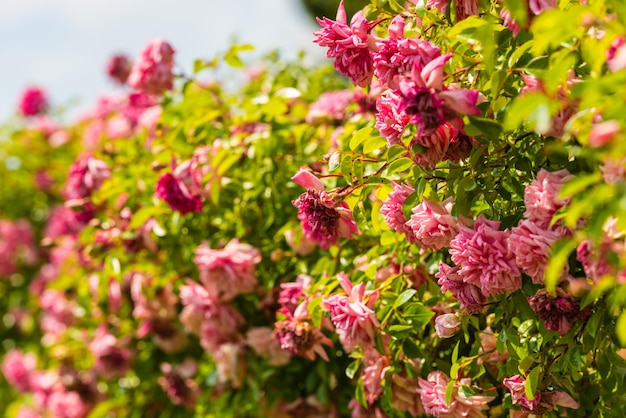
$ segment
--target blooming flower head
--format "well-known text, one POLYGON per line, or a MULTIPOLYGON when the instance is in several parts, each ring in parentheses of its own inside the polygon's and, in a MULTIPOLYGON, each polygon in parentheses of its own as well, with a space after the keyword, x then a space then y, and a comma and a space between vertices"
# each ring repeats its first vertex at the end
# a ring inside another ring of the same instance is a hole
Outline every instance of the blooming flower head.
POLYGON ((367 403, 371 405, 379 398, 382 393, 382 384, 389 369, 389 358, 380 354, 373 346, 369 345, 364 347, 363 360, 364 366, 362 379, 367 403))
POLYGON ((460 330, 461 326, 461 321, 456 313, 445 313, 447 314, 438 315, 435 319, 435 328, 437 335, 441 338, 450 338, 454 336, 460 330))
POLYGON ((316 32, 314 42, 323 47, 328 47, 326 57, 335 59, 334 64, 336 69, 351 79, 354 84, 361 87, 365 87, 370 83, 373 73, 373 60, 370 49, 376 50, 374 37, 368 33, 373 26, 365 18, 360 10, 353 17, 349 27, 347 23, 347 18, 343 0, 339 4, 336 21, 326 18, 316 20, 323 28, 316 32))
POLYGON ((400 411, 406 411, 413 416, 420 416, 424 415, 424 410, 419 393, 419 380, 416 378, 410 378, 404 373, 391 373, 392 391, 392 404, 394 408, 400 411))
POLYGON ((459 225, 459 233, 450 243, 450 254, 453 262, 460 267, 458 273, 466 283, 479 287, 485 296, 497 295, 507 292, 513 292, 521 288, 521 273, 515 261, 515 254, 509 247, 508 242, 510 231, 499 231, 500 222, 488 220, 481 215, 476 221, 473 230, 463 225, 459 225))
POLYGON ((513 405, 520 406, 524 410, 529 412, 535 410, 541 399, 541 392, 537 390, 532 400, 528 399, 525 390, 525 379, 520 375, 516 375, 505 379, 503 381, 504 386, 510 391, 513 405))
POLYGON ((407 220, 403 210, 403 206, 406 199, 410 195, 416 190, 406 183, 392 182, 393 190, 382 204, 380 211, 383 215, 388 226, 394 230, 406 234, 407 238, 410 242, 414 242, 414 235, 411 227, 407 224, 407 220))
POLYGON ((63 191, 64 197, 69 200, 78 200, 90 197, 93 192, 101 187, 105 180, 111 177, 111 171, 107 164, 103 161, 95 158, 92 154, 87 153, 79 157, 71 166, 67 181, 63 191))
POLYGON ((626 37, 622 36, 619 36, 614 39, 606 53, 606 59, 607 65, 611 72, 615 72, 621 70, 626 69, 626 37))
POLYGON ((129 350, 121 346, 117 338, 108 332, 105 326, 101 326, 97 328, 95 337, 89 345, 89 347, 95 359, 94 368, 101 374, 106 377, 123 376, 130 367, 130 360, 131 354, 129 350))
POLYGON ((172 70, 174 62, 173 57, 175 51, 170 44, 161 39, 154 39, 148 43, 137 60, 134 64, 128 77, 127 81, 130 86, 140 91, 151 94, 160 94, 165 90, 170 90, 173 86, 173 77, 172 70))
POLYGON ((530 185, 526 187, 524 194, 524 199, 526 210, 524 217, 532 221, 542 228, 549 229, 551 220, 559 209, 567 205, 568 201, 559 197, 559 193, 562 186, 569 180, 574 177, 565 169, 553 172, 542 169, 538 173, 536 178, 530 185))
POLYGON ((446 390, 450 379, 440 371, 432 371, 426 379, 419 378, 419 392, 424 410, 428 414, 437 418, 460 417, 479 417, 484 416, 484 411, 489 408, 487 404, 493 398, 485 396, 472 396, 465 398, 458 393, 458 389, 461 384, 471 385, 471 380, 466 378, 454 383, 451 401, 448 405, 446 401, 446 390))
POLYGON ((556 292, 555 296, 551 296, 546 289, 541 289, 534 295, 528 299, 530 306, 540 319, 544 321, 546 329, 557 331, 563 336, 568 333, 575 321, 584 318, 590 314, 589 309, 581 311, 579 301, 575 300, 571 295, 560 288, 556 288, 556 292))
POLYGON ((375 126, 383 138, 387 139, 389 148, 393 145, 402 145, 402 139, 406 128, 411 118, 407 113, 399 109, 399 104, 401 100, 400 94, 393 90, 387 90, 376 102, 376 121, 375 126))
POLYGON ((200 388, 193 378, 197 371, 197 363, 191 359, 187 359, 181 363, 175 366, 168 363, 162 363, 160 367, 163 374, 158 380, 160 386, 174 404, 179 405, 183 405, 190 409, 194 408, 201 394, 200 388))
POLYGON ((373 54, 374 66, 374 71, 377 77, 393 90, 398 88, 397 80, 398 76, 402 76, 411 70, 414 61, 418 60, 421 65, 425 65, 429 62, 441 55, 441 50, 435 45, 427 41, 417 38, 405 38, 404 33, 405 22, 402 15, 397 15, 390 24, 388 32, 389 37, 379 42, 377 51, 373 54))
POLYGON ((125 85, 131 70, 131 62, 127 56, 123 54, 117 54, 112 56, 107 65, 107 75, 114 81, 120 84, 125 85))
POLYGON ((376 291, 366 291, 364 283, 353 285, 348 277, 344 272, 338 274, 338 280, 345 292, 345 295, 337 294, 332 295, 323 299, 323 304, 325 308, 330 314, 331 320, 337 329, 345 331, 344 336, 349 342, 364 344, 372 344, 375 338, 375 334, 376 330, 380 325, 372 308, 378 298, 379 293, 376 291))
POLYGON ((298 307, 293 314, 287 310, 279 310, 278 312, 284 314, 285 318, 276 322, 275 325, 274 334, 280 344, 281 348, 295 355, 304 357, 310 360, 314 360, 317 354, 325 360, 330 361, 321 344, 331 347, 333 344, 331 340, 323 334, 321 330, 312 323, 308 315, 308 301, 304 300, 298 307))
POLYGON ((294 282, 281 283, 278 301, 282 308, 286 309, 293 313, 300 304, 303 298, 306 298, 306 292, 310 285, 312 278, 309 276, 302 274, 296 278, 294 282))
POLYGON ((277 367, 287 364, 290 360, 291 356, 289 352, 282 349, 278 341, 274 336, 274 331, 268 327, 252 327, 246 334, 246 344, 251 347, 259 355, 268 359, 268 364, 277 367))
POLYGON ((452 294, 470 314, 481 312, 486 299, 479 286, 465 282, 459 273, 460 267, 451 267, 442 262, 435 276, 438 280, 438 283, 441 287, 442 292, 450 291, 452 294))
POLYGON ((510 248, 515 254, 516 263, 521 270, 532 278, 533 283, 540 284, 544 283, 544 274, 552 246, 561 236, 558 231, 547 230, 538 226, 537 224, 527 219, 523 219, 518 226, 512 229, 509 239, 509 244, 510 248))
POLYGON ((421 203, 412 209, 412 215, 406 226, 410 227, 416 241, 421 247, 431 249, 438 250, 449 246, 450 242, 457 234, 459 229, 457 220, 450 214, 453 204, 451 196, 440 204, 424 198, 421 203))
POLYGON ((2 362, 2 373, 8 382, 17 390, 21 392, 31 391, 30 376, 35 371, 37 359, 35 355, 31 353, 24 353, 15 349, 6 353, 2 362))
POLYGON ((298 217, 306 237, 317 243, 323 249, 327 249, 338 242, 338 238, 350 238, 353 234, 357 234, 358 230, 352 216, 352 212, 345 202, 337 202, 325 192, 323 183, 316 177, 308 171, 301 169, 291 179, 308 190, 292 203, 298 210, 298 217))
POLYGON ((239 294, 253 291, 257 283, 255 267, 262 259, 259 250, 247 244, 241 243, 236 239, 232 239, 223 249, 212 249, 205 243, 200 245, 195 252, 194 262, 200 271, 200 278, 210 294, 217 299, 225 301, 231 300, 239 294))
POLYGON ((41 88, 32 86, 33 87, 28 87, 23 91, 19 100, 18 109, 20 114, 24 116, 36 116, 45 113, 48 108, 48 100, 45 92, 41 88))

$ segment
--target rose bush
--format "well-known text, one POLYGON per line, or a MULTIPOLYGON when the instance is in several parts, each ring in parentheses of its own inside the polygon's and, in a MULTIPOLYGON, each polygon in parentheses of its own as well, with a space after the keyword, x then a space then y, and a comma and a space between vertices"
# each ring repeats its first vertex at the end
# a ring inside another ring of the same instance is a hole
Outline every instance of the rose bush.
POLYGON ((195 61, 192 76, 175 72, 175 48, 162 39, 151 41, 135 62, 114 56, 106 72, 126 89, 100 98, 91 110, 70 124, 55 118, 43 89, 27 88, 16 116, 2 127, 0 145, 0 287, 2 374, 0 401, 9 417, 169 417, 186 416, 335 417, 624 416, 626 412, 626 212, 626 148, 624 144, 626 8, 620 0, 557 1, 429 1, 374 1, 348 22, 342 3, 335 18, 324 17, 312 40, 324 48, 339 74, 329 67, 307 68, 302 62, 286 63, 275 53, 247 66, 240 55, 252 47, 239 44, 215 59, 195 61))

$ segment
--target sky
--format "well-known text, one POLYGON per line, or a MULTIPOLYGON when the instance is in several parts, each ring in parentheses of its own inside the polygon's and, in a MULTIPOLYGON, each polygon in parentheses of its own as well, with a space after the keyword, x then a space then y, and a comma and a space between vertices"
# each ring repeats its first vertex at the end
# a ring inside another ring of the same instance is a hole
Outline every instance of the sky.
POLYGON ((323 61, 324 50, 311 42, 318 27, 312 19, 305 14, 298 0, 88 0, 0 0, 0 109, 0 124, 14 114, 20 93, 28 84, 43 87, 53 105, 67 107, 73 112, 90 108, 98 95, 115 90, 115 86, 106 77, 105 70, 108 59, 115 53, 124 52, 133 58, 138 56, 149 40, 159 37, 169 41, 176 51, 175 59, 178 66, 190 73, 194 59, 213 57, 228 50, 233 40, 254 45, 258 53, 279 49, 285 58, 293 57, 301 50, 305 50, 311 63, 323 61))

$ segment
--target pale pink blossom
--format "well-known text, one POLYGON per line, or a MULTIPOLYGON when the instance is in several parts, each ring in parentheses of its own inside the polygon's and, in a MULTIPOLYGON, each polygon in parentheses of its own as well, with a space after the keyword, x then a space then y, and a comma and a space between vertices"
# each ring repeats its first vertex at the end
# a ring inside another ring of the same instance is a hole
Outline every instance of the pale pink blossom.
POLYGON ((425 412, 437 418, 443 418, 464 417, 477 418, 485 416, 485 411, 490 407, 486 404, 493 399, 492 397, 475 395, 465 398, 458 393, 458 388, 462 385, 471 385, 471 379, 463 378, 458 382, 454 382, 451 400, 449 404, 446 401, 446 390, 450 379, 440 371, 432 371, 426 379, 419 378, 419 389, 418 389, 425 412))
POLYGON ((363 364, 364 366, 362 378, 367 403, 371 406, 382 395, 382 383, 385 379, 387 372, 390 368, 390 361, 388 357, 381 355, 373 346, 369 345, 363 348, 363 364))
POLYGON ((618 159, 610 158, 606 158, 600 166, 600 170, 602 173, 604 181, 611 184, 614 184, 625 179, 626 179, 626 158, 618 159))
POLYGON ((194 262, 200 273, 200 279, 208 291, 214 298, 224 301, 228 301, 240 294, 252 292, 257 284, 257 279, 255 269, 256 264, 260 263, 261 259, 260 251, 248 244, 240 243, 237 239, 233 239, 222 249, 212 249, 205 243, 200 245, 195 252, 194 262))
POLYGON ((342 121, 345 117, 348 106, 354 102, 353 98, 354 94, 351 90, 342 90, 336 91, 325 92, 320 95, 317 101, 311 104, 305 119, 307 123, 311 124, 321 122, 327 122, 342 121))
POLYGON ((384 217, 385 221, 390 228, 398 232, 406 234, 408 240, 411 242, 415 242, 415 235, 414 235, 410 225, 407 225, 407 219, 404 214, 403 207, 405 200, 416 190, 405 182, 392 182, 393 190, 382 204, 380 210, 381 213, 384 217))
POLYGON ((295 310, 306 297, 306 293, 313 279, 309 275, 299 274, 294 282, 280 283, 280 290, 278 298, 278 302, 281 306, 281 307, 286 309, 293 313, 295 310))
POLYGON ((226 343, 221 345, 211 352, 211 356, 216 365, 217 370, 218 383, 224 384, 227 383, 233 388, 240 388, 245 378, 246 370, 246 365, 243 353, 242 345, 234 343, 226 343))
POLYGON ((193 380, 193 376, 197 373, 197 363, 192 359, 187 359, 178 365, 174 366, 168 363, 162 363, 160 367, 163 374, 158 380, 160 386, 174 404, 179 405, 183 405, 189 409, 193 409, 201 395, 201 391, 198 384, 193 380))
POLYGON ((127 82, 131 87, 145 93, 154 94, 160 94, 165 90, 170 90, 173 86, 173 75, 172 70, 174 63, 173 56, 175 51, 170 44, 161 39, 154 39, 145 47, 140 56, 135 62, 128 77, 127 82))
POLYGON ((435 275, 441 288, 442 292, 450 291, 455 298, 460 302, 462 307, 470 314, 481 312, 486 301, 486 298, 480 287, 470 283, 465 282, 463 278, 459 273, 461 267, 451 267, 441 261, 438 272, 435 275))
POLYGON ((74 391, 54 391, 46 398, 46 405, 51 415, 56 418, 85 418, 89 412, 90 408, 85 404, 78 393, 74 391))
POLYGON ((338 294, 334 294, 328 297, 323 298, 323 306, 330 313, 331 319, 337 330, 342 330, 347 334, 343 335, 355 343, 360 344, 373 344, 376 332, 380 325, 372 308, 377 300, 379 295, 379 291, 366 291, 364 283, 353 285, 348 277, 345 273, 341 272, 337 276, 339 282, 346 295, 338 294))
POLYGON ((515 254, 509 247, 508 242, 510 231, 499 231, 500 222, 488 220, 482 215, 476 220, 473 230, 463 225, 459 225, 459 234, 450 242, 450 254, 453 262, 460 267, 458 274, 462 277, 464 282, 480 287, 481 291, 487 296, 513 292, 521 288, 521 274, 515 262, 515 254))
POLYGON ((558 331, 562 337, 567 334, 572 327, 573 323, 590 315, 590 310, 588 309, 581 311, 580 302, 575 299, 561 288, 556 288, 554 296, 550 295, 545 289, 541 289, 534 295, 528 298, 530 306, 540 319, 544 321, 546 329, 558 331))
POLYGON ((551 221, 557 211, 568 204, 569 199, 564 199, 559 196, 560 190, 565 183, 574 177, 568 171, 564 169, 554 172, 550 172, 542 168, 538 173, 536 179, 529 185, 525 188, 524 199, 526 210, 524 217, 535 223, 540 227, 549 230, 551 221))
POLYGON ((451 197, 439 203, 428 200, 430 199, 423 198, 421 203, 413 208, 411 218, 405 223, 411 230, 418 245, 424 248, 438 250, 449 246, 451 241, 458 234, 459 228, 458 221, 450 214, 454 203, 451 197))
POLYGON ((74 313, 76 306, 76 301, 68 299, 65 293, 52 289, 46 289, 41 295, 39 299, 39 304, 42 310, 42 315, 40 321, 40 326, 44 334, 43 342, 49 344, 58 341, 67 330, 75 321, 75 317, 74 313))
POLYGON ((49 106, 47 96, 44 90, 35 86, 30 86, 23 91, 19 100, 18 109, 20 114, 27 117, 39 115, 45 113, 49 106))
POLYGON ((556 231, 542 228, 532 221, 528 219, 524 219, 515 227, 511 231, 509 238, 509 243, 510 249, 515 255, 516 262, 519 268, 525 273, 531 277, 534 284, 544 284, 544 273, 549 260, 552 246, 563 235, 556 231))
POLYGON ((419 392, 419 380, 416 378, 410 378, 404 373, 391 373, 392 391, 392 400, 391 400, 393 407, 399 411, 407 411, 412 417, 422 416, 425 412, 421 400, 419 392))
POLYGON ((37 357, 31 353, 25 353, 14 348, 6 353, 2 361, 2 372, 7 381, 17 390, 20 392, 27 392, 31 390, 31 385, 30 381, 33 373, 36 369, 37 357))
POLYGON ((445 313, 447 314, 438 315, 435 319, 435 327, 436 333, 439 338, 450 338, 454 336, 461 328, 461 321, 456 313, 445 313))
POLYGON ((289 363, 291 356, 289 352, 282 349, 274 335, 274 331, 268 327, 252 327, 246 334, 246 344, 251 347, 258 355, 267 359, 270 366, 279 367, 289 363))
POLYGON ((291 179, 295 182, 308 190, 291 203, 298 209, 298 216, 305 236, 315 242, 323 249, 327 249, 338 242, 339 238, 351 238, 353 234, 358 234, 358 229, 353 219, 352 212, 346 203, 336 201, 329 193, 325 191, 323 183, 311 173, 301 168, 291 179))
POLYGON ((525 379, 520 375, 516 375, 503 380, 503 385, 510 391, 513 405, 520 406, 525 412, 531 412, 535 410, 541 399, 541 392, 537 389, 532 400, 527 397, 525 390, 525 379))
POLYGON ((316 32, 314 42, 323 47, 328 47, 326 57, 335 59, 334 64, 336 69, 352 80, 355 85, 365 87, 370 83, 373 73, 373 65, 372 50, 376 51, 375 39, 369 33, 373 25, 368 22, 363 15, 362 11, 357 12, 353 17, 349 27, 343 0, 339 4, 336 21, 326 18, 316 19, 323 29, 316 32))
POLYGON ((21 406, 20 407, 15 416, 15 418, 42 418, 42 415, 36 410, 29 407, 21 406))

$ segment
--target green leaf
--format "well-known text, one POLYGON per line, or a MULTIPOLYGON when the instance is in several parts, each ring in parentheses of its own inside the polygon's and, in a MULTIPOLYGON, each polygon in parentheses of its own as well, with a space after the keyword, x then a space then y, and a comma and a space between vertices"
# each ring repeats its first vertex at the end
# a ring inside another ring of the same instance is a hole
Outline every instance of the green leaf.
POLYGON ((393 305, 395 309, 403 305, 408 301, 415 295, 417 291, 414 289, 407 289, 399 295, 393 305))
POLYGON ((373 127, 367 127, 360 129, 354 134, 350 140, 349 145, 350 150, 355 151, 357 150, 358 146, 362 143, 367 139, 371 137, 373 131, 373 127))
POLYGON ((567 264, 570 253, 577 247, 577 241, 571 239, 566 240, 558 240, 553 246, 550 259, 545 271, 545 285, 548 292, 554 292, 558 283, 567 264))
POLYGON ((537 390, 539 382, 539 377, 542 371, 539 366, 534 368, 526 378, 525 387, 525 393, 528 399, 532 401, 535 397, 537 390))
POLYGON ((492 119, 485 118, 476 116, 468 116, 470 126, 474 127, 488 138, 495 139, 499 138, 502 132, 502 125, 498 122, 492 119))
POLYGON ((361 361, 360 359, 356 359, 351 363, 347 366, 345 371, 346 375, 349 379, 353 379, 361 365, 361 361))
POLYGON ((411 338, 406 338, 403 344, 403 352, 406 356, 407 358, 412 359, 420 358, 423 354, 419 348, 411 338))
POLYGON ((244 66, 244 63, 239 56, 239 52, 252 51, 255 49, 253 45, 247 44, 241 45, 235 45, 229 49, 224 56, 224 61, 231 66, 235 68, 240 68, 244 66))
POLYGON ((460 385, 458 393, 464 398, 470 398, 470 397, 475 395, 476 393, 472 388, 466 385, 460 385))
POLYGON ((363 150, 364 153, 368 154, 374 151, 387 145, 387 141, 386 139, 379 136, 376 136, 369 139, 364 143, 363 150))
POLYGON ((503 126, 505 130, 512 131, 527 124, 538 133, 544 133, 548 131, 550 127, 552 115, 556 113, 560 106, 558 102, 538 92, 534 92, 518 96, 507 109, 503 126))
POLYGON ((392 162, 391 162, 387 168, 387 175, 389 175, 404 171, 410 168, 415 163, 409 158, 400 158, 392 162))

